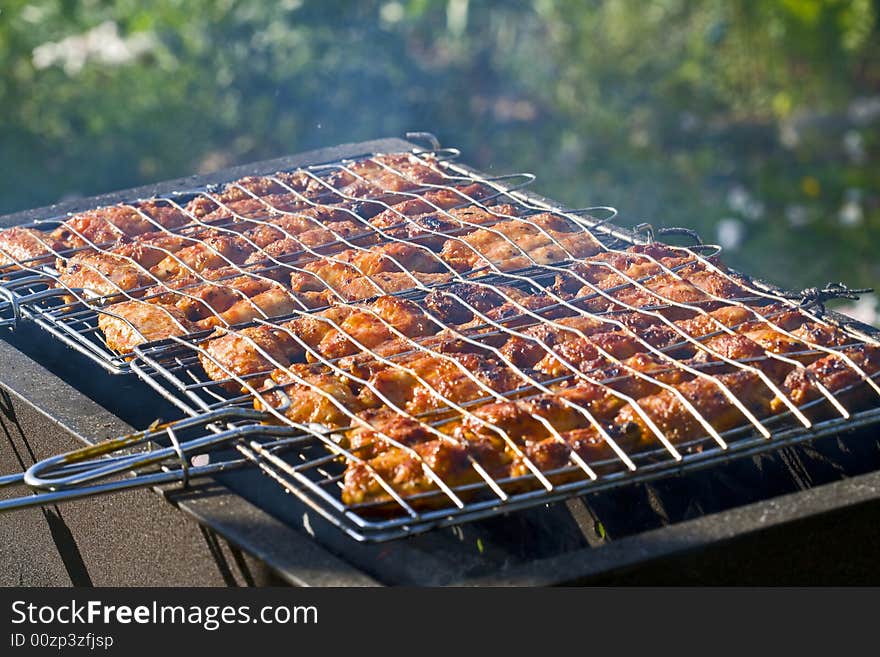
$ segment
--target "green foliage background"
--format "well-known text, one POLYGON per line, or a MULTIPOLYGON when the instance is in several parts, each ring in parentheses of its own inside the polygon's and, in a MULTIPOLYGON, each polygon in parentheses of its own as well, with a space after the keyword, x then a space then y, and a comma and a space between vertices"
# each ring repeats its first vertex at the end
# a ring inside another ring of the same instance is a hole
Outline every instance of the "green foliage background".
POLYGON ((734 232, 727 260, 786 285, 801 287, 831 280, 880 287, 880 0, 705 0, 613 0, 598 2, 569 0, 344 2, 201 0, 3 0, 0 17, 0 213, 51 202, 66 196, 94 193, 326 145, 427 129, 463 151, 465 160, 495 171, 538 170, 537 190, 574 206, 606 204, 619 208, 622 222, 694 226, 711 242, 721 225, 734 232))

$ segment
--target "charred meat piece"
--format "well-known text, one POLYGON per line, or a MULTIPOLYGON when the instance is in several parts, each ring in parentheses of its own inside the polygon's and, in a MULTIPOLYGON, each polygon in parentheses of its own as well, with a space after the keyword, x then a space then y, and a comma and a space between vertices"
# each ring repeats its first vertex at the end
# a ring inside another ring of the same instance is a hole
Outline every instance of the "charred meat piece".
POLYGON ((516 299, 526 296, 519 290, 508 286, 498 285, 493 286, 464 283, 456 283, 431 292, 426 297, 424 303, 425 308, 444 324, 462 325, 472 321, 475 317, 474 312, 485 313, 505 303, 505 297, 516 299))

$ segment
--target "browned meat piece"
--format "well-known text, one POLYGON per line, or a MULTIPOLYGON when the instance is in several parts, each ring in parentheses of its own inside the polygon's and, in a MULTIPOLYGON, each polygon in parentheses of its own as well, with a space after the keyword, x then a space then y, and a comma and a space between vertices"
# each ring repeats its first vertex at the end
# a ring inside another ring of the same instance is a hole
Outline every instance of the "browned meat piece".
POLYGON ((226 234, 212 234, 201 238, 200 242, 184 248, 165 258, 151 269, 155 276, 161 279, 168 279, 194 272, 200 272, 207 269, 220 268, 243 263, 254 250, 244 239, 226 234))
POLYGON ((266 408, 285 409, 280 411, 292 422, 301 423, 316 423, 329 427, 342 427, 352 424, 352 418, 349 414, 361 410, 359 401, 346 383, 335 377, 324 373, 315 373, 309 365, 295 364, 283 369, 277 369, 273 371, 264 391, 254 399, 254 407, 260 411, 266 408), (284 394, 278 394, 277 387, 282 387, 284 394), (297 377, 306 382, 297 382, 297 377))
POLYGON ((187 236, 179 235, 163 231, 157 231, 138 235, 134 240, 105 249, 108 252, 126 259, 130 259, 144 268, 149 270, 171 254, 194 244, 193 238, 199 238, 198 233, 187 236))
MULTIPOLYGON (((620 332, 610 332, 595 333, 586 338, 577 337, 557 343, 552 348, 553 353, 545 355, 535 366, 536 370, 551 378, 572 374, 569 366, 586 373, 603 364, 604 358, 599 351, 599 347, 616 359, 623 360, 646 349, 636 337, 620 332)), ((673 330, 668 330, 666 337, 670 343, 675 341, 673 330)))
POLYGON ((315 249, 322 247, 320 252, 325 253, 344 248, 344 244, 340 242, 341 239, 356 238, 358 245, 365 247, 377 243, 379 236, 372 233, 360 223, 353 221, 338 221, 332 223, 328 223, 321 227, 315 227, 297 235, 296 240, 306 246, 315 249))
MULTIPOLYGON (((803 369, 794 370, 785 380, 783 388, 789 397, 798 407, 818 399, 823 396, 817 384, 821 384, 851 411, 859 410, 872 400, 875 404, 878 399, 877 392, 868 385, 860 374, 839 355, 835 354, 823 357, 803 369)), ((843 351, 866 375, 878 381, 877 373, 880 372, 880 347, 873 345, 865 345, 846 349, 843 351)), ((820 419, 834 412, 828 402, 810 410, 811 417, 820 419)), ((774 413, 786 410, 778 399, 773 405, 774 413)))
MULTIPOLYGON (((692 379, 692 375, 664 360, 650 355, 638 354, 624 361, 625 366, 609 366, 595 373, 594 378, 603 381, 603 385, 580 380, 573 385, 565 384, 552 394, 539 395, 530 399, 485 404, 473 411, 474 415, 491 424, 502 429, 516 442, 542 440, 551 434, 548 424, 561 433, 590 425, 589 416, 574 406, 584 409, 598 421, 604 423, 611 421, 617 412, 626 405, 626 401, 612 391, 637 398, 660 392, 663 388, 648 380, 635 376, 632 370, 648 374, 656 380, 669 385, 676 385, 692 379)), ((471 440, 474 436, 492 433, 492 430, 467 417, 457 431, 460 438, 471 440)))
MULTIPOLYGON (((189 211, 196 216, 203 217, 219 209, 219 204, 228 205, 242 201, 252 201, 256 197, 271 199, 277 196, 290 196, 293 200, 284 201, 293 208, 300 207, 304 209, 312 206, 307 200, 301 200, 301 205, 297 206, 295 199, 300 198, 313 201, 319 198, 325 202, 336 202, 341 201, 340 197, 332 192, 331 184, 339 188, 356 181, 356 177, 339 169, 323 180, 314 174, 303 171, 279 172, 270 175, 245 177, 229 184, 219 193, 199 196, 188 204, 189 211)), ((428 167, 404 156, 381 156, 379 162, 385 158, 401 167, 401 171, 414 171, 414 178, 421 176, 435 176, 428 167), (416 172, 418 168, 426 171, 416 172)), ((369 179, 386 172, 374 163, 353 164, 352 170, 369 179)), ((402 188, 405 183, 397 182, 402 188)))
POLYGON ((58 251, 68 248, 66 244, 50 235, 36 229, 19 227, 12 227, 0 231, 0 267, 4 267, 12 263, 21 263, 26 266, 32 267, 43 263, 50 262, 58 251))
MULTIPOLYGON (((492 476, 499 478, 505 475, 511 459, 505 451, 485 441, 466 444, 457 443, 447 439, 436 439, 414 444, 411 448, 415 455, 405 449, 395 447, 382 452, 365 463, 351 463, 345 474, 341 500, 347 505, 387 503, 391 498, 379 481, 378 477, 402 497, 409 497, 421 493, 436 491, 437 487, 432 478, 424 468, 427 467, 448 486, 455 487, 481 481, 481 477, 471 464, 471 459, 477 462, 492 476)), ((442 494, 433 498, 412 503, 418 506, 426 507, 449 504, 449 499, 442 494)))
POLYGON ((223 368, 235 375, 244 376, 269 369, 265 360, 245 337, 250 337, 267 352, 278 356, 277 360, 286 364, 303 357, 306 347, 316 349, 325 335, 334 330, 331 322, 338 324, 353 312, 350 308, 332 307, 311 316, 305 316, 283 323, 277 329, 264 325, 227 332, 221 329, 204 343, 203 348, 212 358, 199 357, 210 379, 218 380, 229 378, 223 368))
MULTIPOLYGON (((623 272, 629 278, 638 281, 642 274, 651 276, 637 285, 629 283, 626 278, 618 274, 604 275, 596 271, 597 282, 583 287, 577 293, 577 297, 596 297, 580 304, 595 312, 617 310, 627 305, 633 307, 661 306, 671 302, 681 304, 695 304, 705 307, 718 307, 718 302, 711 297, 731 299, 747 296, 746 291, 727 276, 710 271, 699 264, 691 264, 672 273, 661 273, 655 264, 647 262, 643 269, 641 264, 632 265, 623 272), (597 294, 596 288, 607 290, 617 303, 597 294), (612 289, 621 285, 623 289, 612 289)), ((671 319, 688 319, 690 311, 673 308, 661 313, 671 319)), ((676 263, 669 259, 660 259, 667 268, 676 263)))
POLYGON ((369 310, 358 310, 350 314, 341 322, 339 331, 334 330, 324 335, 317 349, 326 358, 335 358, 357 353, 361 349, 355 344, 355 340, 368 349, 394 337, 390 327, 394 327, 400 333, 408 337, 417 337, 436 332, 440 328, 428 319, 417 305, 409 301, 391 296, 382 296, 368 305, 369 310))
POLYGON ((490 391, 505 392, 524 385, 524 380, 495 359, 472 353, 456 353, 445 357, 429 354, 419 353, 409 358, 396 360, 396 368, 385 368, 375 373, 360 394, 365 406, 378 406, 388 401, 414 415, 435 409, 451 408, 453 404, 459 404, 488 396, 490 391))
POLYGON ((552 394, 542 394, 528 399, 489 403, 474 409, 472 414, 490 426, 485 425, 468 416, 454 432, 460 439, 469 441, 482 436, 489 436, 497 433, 491 426, 503 430, 511 440, 519 444, 544 438, 553 434, 551 428, 559 433, 591 425, 589 415, 601 421, 610 419, 623 405, 619 398, 610 393, 607 387, 587 382, 580 382, 575 386, 563 387, 552 394))
MULTIPOLYGON (((809 363, 819 358, 823 353, 814 350, 797 337, 810 336, 812 344, 827 347, 841 346, 852 342, 852 338, 839 329, 810 322, 802 324, 799 328, 793 330, 790 336, 758 322, 751 322, 739 328, 740 332, 735 335, 723 334, 705 341, 706 346, 728 358, 736 360, 759 358, 766 352, 783 355, 790 354, 803 363, 809 363)), ((771 377, 779 379, 792 369, 776 359, 773 366, 769 365, 763 368, 771 377)), ((701 358, 711 358, 708 354, 702 353, 701 358)))
MULTIPOLYGON (((380 226, 391 236, 416 241, 434 250, 440 250, 452 236, 460 237, 473 231, 480 226, 494 224, 519 215, 519 211, 513 205, 494 205, 487 209, 474 205, 442 211, 433 211, 403 217, 399 216, 386 216, 388 227, 380 226)), ((371 222, 377 224, 378 217, 371 222)))
POLYGON ((432 432, 423 424, 415 420, 384 409, 379 411, 363 411, 359 416, 370 423, 370 427, 358 426, 346 432, 344 447, 361 459, 368 459, 394 446, 394 444, 409 446, 429 441, 436 438, 436 434, 432 432))
POLYGON ((58 281, 62 286, 72 289, 84 289, 97 296, 114 296, 126 291, 134 296, 141 294, 146 287, 155 283, 156 279, 141 267, 109 253, 91 252, 78 252, 59 265, 60 274, 58 281))
MULTIPOLYGON (((411 190, 425 184, 438 184, 444 181, 440 172, 419 159, 407 154, 388 154, 353 163, 347 167, 348 171, 339 168, 327 178, 330 184, 347 196, 361 198, 411 190)), ((386 202, 397 202, 396 198, 392 196, 393 201, 386 202)))
MULTIPOLYGON (((697 378, 678 385, 677 389, 711 425, 719 433, 748 424, 748 420, 714 382, 721 381, 743 404, 749 411, 759 418, 770 414, 770 403, 776 395, 761 380, 757 373, 746 371, 738 371, 709 379, 697 378)), ((683 442, 696 439, 706 435, 706 430, 671 391, 664 391, 642 398, 637 403, 645 413, 671 442, 683 442)), ((625 406, 618 414, 614 422, 619 431, 631 438, 650 441, 653 437, 652 431, 632 406, 625 406)))
POLYGON ((456 337, 449 331, 444 330, 435 335, 415 339, 403 338, 396 338, 380 343, 367 352, 341 358, 335 363, 337 367, 361 379, 370 379, 373 375, 390 367, 387 363, 376 359, 375 355, 395 361, 405 362, 414 358, 421 358, 424 354, 418 347, 423 347, 435 353, 448 354, 474 353, 489 356, 491 352, 479 343, 472 343, 456 337))
POLYGON ((291 313, 296 310, 304 310, 304 305, 290 291, 285 289, 279 284, 248 298, 240 300, 218 315, 211 315, 197 322, 198 327, 204 329, 225 324, 229 325, 243 323, 256 318, 265 318, 276 317, 291 313))
MULTIPOLYGON (((621 365, 611 364, 590 375, 593 379, 601 381, 611 389, 635 399, 660 392, 663 388, 658 384, 676 385, 690 380, 695 376, 668 360, 654 354, 638 353, 624 360, 621 365), (633 371, 649 375, 652 380, 637 376, 633 371)), ((625 402, 615 395, 608 394, 601 405, 591 404, 591 408, 595 410, 596 416, 609 419, 606 409, 622 407, 625 402)), ((590 389, 594 384, 578 382, 576 386, 590 389)))
POLYGON ((73 215, 51 233, 52 237, 73 246, 83 246, 90 243, 99 245, 111 243, 162 228, 173 229, 184 225, 190 222, 190 218, 185 214, 170 204, 158 200, 142 202, 138 204, 109 206, 73 215))
POLYGON ((302 272, 296 271, 291 276, 291 287, 296 291, 323 291, 329 288, 341 292, 347 284, 357 278, 388 272, 406 272, 437 273, 446 270, 444 264, 429 251, 407 243, 392 242, 364 250, 350 249, 337 254, 332 258, 321 258, 305 264, 302 272))
POLYGON ((108 346, 112 349, 123 354, 129 353, 137 346, 146 342, 156 341, 193 332, 195 328, 180 311, 171 306, 144 303, 140 301, 127 301, 109 306, 105 312, 99 313, 98 324, 103 333, 108 346))
MULTIPOLYGON (((654 306, 661 305, 670 301, 677 303, 694 304, 707 303, 712 300, 700 289, 686 280, 680 280, 671 274, 659 274, 643 282, 641 287, 631 286, 613 292, 612 296, 623 304, 635 307, 654 306)), ((599 310, 604 310, 619 307, 619 305, 601 298, 589 307, 599 310)), ((588 287, 580 292, 579 296, 586 295, 592 292, 588 287)))
MULTIPOLYGON (((551 437, 528 442, 525 449, 525 456, 540 470, 546 472, 574 465, 570 454, 575 453, 588 464, 616 458, 615 452, 604 440, 595 428, 589 427, 564 432, 558 437, 551 437)), ((531 470, 522 459, 517 459, 510 471, 510 476, 521 476, 530 474, 531 470)), ((582 470, 576 468, 570 477, 553 479, 557 484, 567 480, 584 476, 582 470)))
POLYGON ((589 233, 563 217, 547 213, 531 216, 527 220, 513 219, 495 224, 491 229, 479 229, 458 239, 448 240, 441 251, 441 257, 457 270, 464 271, 493 264, 504 271, 531 266, 535 263, 546 264, 591 256, 602 250, 600 243, 589 233))
POLYGON ((791 331, 792 335, 805 343, 814 344, 826 347, 838 347, 853 343, 854 339, 842 330, 832 326, 810 321, 802 323, 799 327, 791 331))
MULTIPOLYGON (((411 198, 396 204, 390 208, 381 212, 371 219, 370 223, 380 229, 387 229, 407 223, 406 217, 414 217, 413 221, 419 223, 419 216, 436 216, 438 221, 445 221, 443 214, 436 211, 441 210, 447 210, 460 206, 470 205, 474 200, 479 200, 494 192, 488 186, 475 183, 460 188, 444 189, 428 191, 417 198, 411 198)), ((431 230, 446 230, 443 228, 436 228, 430 227, 431 230)))
POLYGON ((771 316, 770 320, 784 329, 789 330, 796 327, 804 318, 798 313, 784 313, 782 306, 775 304, 769 306, 748 308, 734 305, 720 308, 705 315, 700 314, 691 319, 676 322, 684 332, 695 338, 699 338, 720 331, 719 322, 725 326, 742 330, 749 326, 767 326, 767 322, 756 319, 755 314, 766 316, 771 316))
MULTIPOLYGON (((544 318, 553 320, 572 315, 574 311, 562 306, 558 300, 548 295, 542 294, 528 295, 524 294, 485 312, 486 318, 502 324, 508 328, 513 328, 534 323, 534 317, 525 312, 521 308, 534 312, 544 318)), ((481 320, 475 319, 475 323, 479 324, 481 320)))
MULTIPOLYGON (((450 274, 411 272, 413 273, 393 272, 374 274, 368 277, 357 277, 347 282, 338 292, 347 301, 357 301, 373 297, 379 294, 392 294, 413 289, 418 286, 414 278, 424 286, 433 286, 448 282, 451 278, 450 274)), ((337 299, 336 295, 326 292, 318 293, 315 303, 319 306, 327 305, 337 299)))
POLYGON ((628 278, 639 280, 662 272, 661 265, 670 268, 678 267, 690 261, 692 257, 669 248, 650 245, 650 247, 631 247, 623 252, 608 251, 591 256, 587 261, 575 263, 571 266, 572 274, 560 275, 556 285, 566 291, 573 293, 582 290, 581 294, 588 294, 593 291, 584 284, 589 283, 606 290, 623 285, 630 285, 628 278))
POLYGON ((198 196, 187 204, 187 210, 196 217, 206 217, 214 213, 223 213, 223 209, 217 204, 230 205, 243 202, 254 202, 253 196, 262 197, 273 195, 290 194, 290 190, 284 185, 293 183, 293 187, 299 191, 305 191, 308 186, 308 179, 301 174, 298 179, 290 174, 279 173, 272 176, 251 176, 243 178, 228 184, 223 191, 215 194, 207 194, 198 196))
POLYGON ((163 282, 146 290, 143 296, 144 300, 159 303, 172 304, 185 313, 188 319, 196 321, 215 316, 227 310, 234 304, 262 293, 277 285, 273 280, 255 275, 241 275, 236 268, 228 268, 207 270, 198 275, 193 274, 163 282))
POLYGON ((294 271, 291 275, 291 289, 297 292, 323 292, 327 290, 342 290, 346 284, 361 275, 343 258, 353 256, 353 251, 338 255, 339 260, 322 259, 308 263, 302 267, 303 271, 294 271))
MULTIPOLYGON (((202 217, 201 221, 205 223, 219 223, 231 220, 240 221, 251 219, 266 220, 272 218, 278 218, 280 214, 285 218, 298 219, 302 222, 298 224, 303 229, 310 224, 314 227, 314 223, 309 221, 307 214, 310 208, 308 201, 289 193, 278 192, 254 198, 250 196, 224 202, 223 206, 219 206, 202 217)), ((250 225, 248 221, 244 221, 245 225, 250 225)))
MULTIPOLYGON (((304 354, 304 349, 283 327, 279 328, 261 325, 230 331, 219 329, 203 344, 204 352, 199 354, 199 359, 205 371, 211 379, 217 381, 235 377, 245 378, 257 373, 272 371, 276 366, 271 360, 286 366, 304 354), (268 357, 262 354, 261 349, 268 357)), ((232 383, 230 387, 239 387, 232 383)))
POLYGON ((246 235, 261 247, 247 258, 246 264, 268 263, 275 261, 283 263, 294 263, 316 257, 310 250, 319 249, 321 253, 335 253, 347 248, 341 239, 355 238, 357 244, 365 248, 376 242, 377 236, 366 235, 363 227, 353 221, 338 221, 319 228, 313 228, 297 233, 292 238, 293 231, 274 226, 265 226, 248 231, 246 235))
POLYGON ((402 242, 391 242, 368 250, 356 252, 351 258, 351 262, 365 275, 372 275, 377 273, 406 271, 428 273, 436 273, 448 270, 441 260, 425 248, 402 242))
MULTIPOLYGON (((737 365, 721 364, 723 359, 742 362, 746 366, 758 368, 766 374, 772 380, 781 381, 794 366, 784 361, 768 357, 766 352, 775 353, 785 353, 782 351, 776 352, 765 344, 757 342, 748 335, 736 334, 723 334, 707 340, 703 343, 712 353, 700 350, 691 362, 695 365, 711 363, 717 364, 710 371, 714 375, 737 370, 737 365)), ((783 343, 776 338, 774 347, 780 347, 783 343)), ((783 337, 781 333, 776 335, 783 337)))
POLYGON ((323 339, 329 334, 337 330, 333 327, 341 325, 344 320, 356 311, 350 307, 333 306, 309 316, 300 317, 286 324, 310 349, 317 350, 323 339))
MULTIPOLYGON (((254 201, 254 196, 272 198, 290 195, 291 199, 284 201, 291 209, 306 209, 311 206, 305 200, 297 204, 297 194, 312 201, 320 198, 323 203, 337 203, 344 200, 331 190, 336 189, 346 196, 360 198, 386 195, 385 203, 393 203, 406 200, 398 196, 387 196, 387 192, 401 192, 414 189, 425 183, 436 184, 443 180, 442 175, 432 166, 407 154, 378 155, 373 161, 356 162, 346 167, 350 170, 336 169, 331 174, 318 176, 301 171, 276 173, 271 176, 247 177, 230 184, 220 193, 201 196, 188 203, 187 210, 197 217, 203 217, 218 210, 219 206, 242 201, 254 201)), ((372 216, 383 208, 378 204, 370 204, 366 207, 357 209, 360 216, 372 216)))

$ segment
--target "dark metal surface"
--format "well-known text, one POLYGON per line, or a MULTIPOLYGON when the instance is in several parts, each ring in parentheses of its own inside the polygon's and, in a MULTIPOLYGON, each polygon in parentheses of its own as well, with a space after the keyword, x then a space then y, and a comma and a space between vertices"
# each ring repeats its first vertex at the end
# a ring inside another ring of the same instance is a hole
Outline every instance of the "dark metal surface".
MULTIPOLYGON (((245 585, 286 583, 296 585, 371 585, 373 581, 325 552, 319 546, 220 485, 207 483, 184 491, 177 487, 159 491, 131 491, 97 500, 82 500, 58 507, 20 511, 0 518, 0 543, 3 547, 0 563, 0 585, 90 585, 115 586, 154 585, 245 585), (184 514, 176 513, 170 505, 178 507, 184 514)), ((88 443, 132 432, 134 428, 0 339, 0 472, 16 472, 48 456, 88 443)), ((95 386, 91 392, 107 403, 118 390, 119 378, 113 378, 111 387, 100 391, 95 386)), ((147 388, 134 395, 142 406, 152 393, 147 388)), ((57 352, 49 358, 58 363, 70 361, 57 352)))
MULTIPOLYGON (((853 556, 840 567, 855 545, 871 545, 880 499, 880 442, 876 433, 864 432, 722 466, 695 474, 627 488, 382 545, 356 545, 255 471, 224 475, 220 482, 181 492, 177 487, 164 491, 168 499, 198 523, 170 511, 167 502, 145 491, 73 503, 61 512, 32 510, 0 518, 0 544, 14 546, 0 573, 3 584, 68 583, 85 579, 71 554, 79 553, 91 583, 138 583, 147 578, 158 584, 287 582, 302 585, 434 584, 538 584, 590 582, 688 581, 797 583, 877 581, 878 569, 872 559, 853 556), (259 565, 245 570, 240 563, 259 565)), ((158 415, 171 420, 177 413, 133 377, 108 377, 67 348, 20 329, 3 337, 28 352, 26 356, 0 340, 0 387, 6 390, 4 420, 3 472, 17 471, 34 460, 72 448, 76 441, 112 437, 149 424, 158 415), (85 396, 64 382, 75 380, 85 396)), ((2 226, 137 196, 145 196, 241 176, 336 159, 371 150, 394 150, 413 146, 401 140, 385 140, 319 151, 219 172, 20 213, 0 219, 2 226)))

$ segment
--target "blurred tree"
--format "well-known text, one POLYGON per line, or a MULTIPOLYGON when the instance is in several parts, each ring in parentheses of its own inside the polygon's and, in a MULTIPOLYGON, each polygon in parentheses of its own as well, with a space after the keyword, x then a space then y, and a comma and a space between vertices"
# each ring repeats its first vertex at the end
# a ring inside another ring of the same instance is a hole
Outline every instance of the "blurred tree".
POLYGON ((325 145, 429 128, 464 151, 465 159, 485 168, 538 170, 537 189, 572 205, 611 204, 620 208, 623 220, 695 226, 710 240, 723 238, 731 261, 792 286, 835 280, 880 286, 880 152, 880 95, 879 0, 779 0, 775 2, 655 0, 518 0, 502 3, 408 0, 377 3, 213 0, 6 0, 0 10, 0 212, 48 203, 66 195, 92 193, 325 145))

